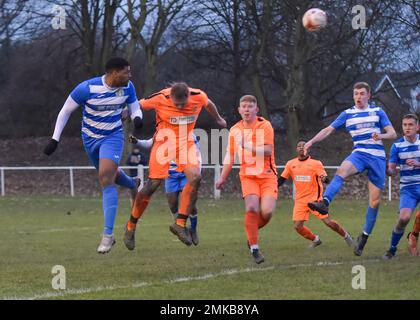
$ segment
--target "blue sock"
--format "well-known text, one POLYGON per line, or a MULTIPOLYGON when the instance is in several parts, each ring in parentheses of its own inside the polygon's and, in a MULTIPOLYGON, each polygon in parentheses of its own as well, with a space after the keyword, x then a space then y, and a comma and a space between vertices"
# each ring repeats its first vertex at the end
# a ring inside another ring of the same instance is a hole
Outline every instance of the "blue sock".
POLYGON ((198 219, 198 215, 190 215, 189 218, 190 218, 191 228, 192 230, 196 230, 198 219))
POLYGON ((396 249, 400 240, 402 237, 404 233, 404 231, 400 233, 396 233, 395 230, 393 230, 391 240, 391 245, 390 249, 396 249))
POLYGON ((363 230, 367 235, 370 235, 371 234, 375 224, 377 217, 377 215, 379 210, 379 206, 375 209, 374 209, 369 206, 366 212, 365 223, 363 230))
POLYGON ((323 196, 324 200, 328 201, 328 203, 330 203, 341 188, 344 182, 344 180, 341 176, 337 175, 335 175, 333 179, 326 189, 323 196))
POLYGON ((114 232, 113 231, 115 219, 117 212, 118 198, 118 194, 117 189, 115 185, 110 185, 102 189, 103 195, 103 201, 104 223, 104 230, 103 234, 110 235, 114 232))
POLYGON ((119 169, 118 172, 117 179, 116 177, 115 183, 120 186, 130 189, 132 189, 136 187, 136 184, 133 178, 127 175, 123 170, 119 169))

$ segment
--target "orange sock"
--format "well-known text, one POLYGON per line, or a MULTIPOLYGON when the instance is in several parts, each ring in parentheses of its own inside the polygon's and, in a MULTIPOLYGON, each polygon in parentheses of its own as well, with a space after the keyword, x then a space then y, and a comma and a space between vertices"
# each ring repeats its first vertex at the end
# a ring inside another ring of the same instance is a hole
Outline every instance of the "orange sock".
POLYGON ((297 232, 305 238, 309 240, 313 241, 316 237, 309 228, 308 228, 304 226, 301 228, 296 229, 297 232))
POLYGON ((194 188, 188 183, 187 183, 184 188, 181 194, 180 206, 179 213, 187 216, 188 218, 188 209, 191 202, 191 192, 192 192, 194 188))
POLYGON ((179 226, 185 227, 186 225, 186 221, 188 217, 189 216, 179 213, 178 214, 176 218, 176 224, 181 225, 179 226))
POLYGON ((344 229, 340 226, 338 222, 334 220, 331 220, 329 224, 327 224, 328 227, 339 234, 343 237, 344 237, 346 233, 344 229))
POLYGON ((414 236, 418 237, 420 229, 420 211, 417 211, 415 220, 412 233, 413 233, 414 236))
POLYGON ((248 242, 250 246, 258 244, 258 226, 259 214, 254 212, 246 212, 244 222, 246 235, 247 235, 248 242))
POLYGON ((270 220, 270 218, 266 219, 263 217, 261 213, 259 214, 258 215, 258 228, 260 229, 264 227, 270 220))
POLYGON ((133 208, 132 209, 131 215, 127 225, 128 230, 132 231, 136 228, 136 224, 138 220, 142 215, 144 212, 150 201, 150 197, 146 196, 139 192, 136 197, 133 208))

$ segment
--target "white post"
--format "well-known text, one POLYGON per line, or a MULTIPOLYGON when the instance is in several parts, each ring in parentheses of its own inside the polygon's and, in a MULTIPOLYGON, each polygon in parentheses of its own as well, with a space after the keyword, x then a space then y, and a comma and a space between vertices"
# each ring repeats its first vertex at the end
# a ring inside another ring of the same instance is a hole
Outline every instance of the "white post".
POLYGON ((4 198, 5 194, 5 184, 4 169, 1 169, 1 196, 3 196, 4 198))
POLYGON ((70 177, 70 191, 71 197, 74 197, 74 181, 73 172, 73 168, 71 168, 69 169, 70 177))
POLYGON ((392 199, 392 179, 390 175, 388 178, 388 201, 391 201, 392 199))
POLYGON ((138 176, 141 180, 140 185, 140 189, 142 189, 144 185, 144 169, 143 165, 139 164, 137 168, 137 174, 138 176))
POLYGON ((220 169, 221 171, 220 165, 221 164, 217 163, 214 168, 214 182, 213 186, 214 190, 214 198, 215 200, 219 200, 221 196, 221 190, 217 190, 215 186, 215 184, 220 178, 220 169))

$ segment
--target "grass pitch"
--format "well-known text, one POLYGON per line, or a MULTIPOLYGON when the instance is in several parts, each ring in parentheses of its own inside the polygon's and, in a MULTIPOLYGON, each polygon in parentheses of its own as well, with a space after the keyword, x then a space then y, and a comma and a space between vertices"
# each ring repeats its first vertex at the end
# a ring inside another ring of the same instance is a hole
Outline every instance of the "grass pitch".
MULTIPOLYGON (((247 248, 243 224, 243 203, 240 199, 219 201, 198 199, 200 245, 187 247, 176 239, 168 230, 171 218, 165 197, 158 195, 152 201, 137 229, 135 250, 131 252, 126 249, 122 241, 124 225, 129 215, 129 204, 126 198, 121 198, 115 229, 117 243, 109 254, 101 255, 96 253, 96 248, 99 243, 103 220, 101 199, 36 197, 18 198, 7 197, 0 200, 0 299, 420 299, 420 257, 409 257, 406 249, 407 241, 405 237, 401 240, 397 258, 392 261, 382 261, 381 257, 388 247, 391 231, 396 220, 398 202, 382 203, 379 217, 373 234, 369 240, 362 257, 356 257, 341 237, 326 227, 313 216, 307 224, 313 231, 321 236, 322 245, 314 249, 308 249, 309 241, 299 236, 293 229, 291 218, 292 204, 290 200, 280 199, 273 219, 260 233, 260 247, 267 261, 259 266, 255 264, 247 248), (66 269, 66 289, 58 291, 52 288, 52 267, 60 264, 66 269), (352 268, 356 265, 363 265, 366 270, 366 290, 356 290, 352 288, 352 268)), ((363 225, 366 202, 336 200, 331 207, 332 217, 337 220, 356 238, 363 225)))

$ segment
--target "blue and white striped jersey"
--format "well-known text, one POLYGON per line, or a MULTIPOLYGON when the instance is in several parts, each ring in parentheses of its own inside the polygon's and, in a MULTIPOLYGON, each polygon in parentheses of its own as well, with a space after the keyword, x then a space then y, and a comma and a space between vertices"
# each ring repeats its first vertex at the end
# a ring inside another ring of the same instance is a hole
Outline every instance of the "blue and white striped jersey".
POLYGON ((103 138, 117 131, 122 130, 122 125, 121 114, 123 109, 127 104, 131 104, 137 100, 135 88, 130 80, 126 87, 111 88, 105 84, 105 76, 92 78, 81 83, 70 94, 71 98, 77 103, 83 107, 82 132, 90 138, 99 139, 103 138))
POLYGON ((351 134, 354 145, 353 152, 364 152, 377 157, 385 158, 386 156, 382 140, 376 141, 372 139, 372 134, 377 133, 379 134, 384 127, 391 125, 391 124, 385 112, 379 107, 375 107, 369 106, 364 109, 359 109, 354 106, 344 111, 343 111, 331 125, 333 127, 337 130, 343 128, 344 128, 351 134))
POLYGON ((400 168, 400 189, 407 186, 411 185, 420 184, 420 168, 417 168, 407 165, 406 162, 409 159, 414 159, 420 162, 420 144, 419 135, 417 135, 416 141, 412 143, 408 141, 405 137, 403 137, 396 141, 391 147, 389 163, 397 164, 400 168))

